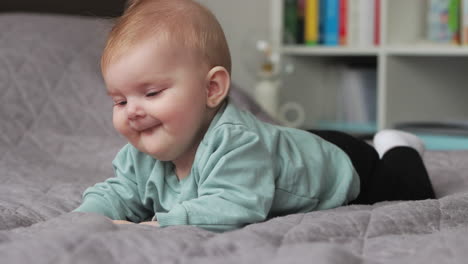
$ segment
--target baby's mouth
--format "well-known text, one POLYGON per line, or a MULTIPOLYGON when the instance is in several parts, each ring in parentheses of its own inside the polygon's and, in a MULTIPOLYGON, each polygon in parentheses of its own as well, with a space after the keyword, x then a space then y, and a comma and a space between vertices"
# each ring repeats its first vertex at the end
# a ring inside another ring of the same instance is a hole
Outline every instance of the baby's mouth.
POLYGON ((160 124, 157 124, 152 126, 139 131, 139 133, 144 134, 149 134, 153 132, 156 128, 160 126, 160 124))
POLYGON ((160 126, 162 124, 159 122, 146 122, 146 124, 144 123, 130 123, 130 125, 136 132, 141 133, 147 133, 151 132, 156 128, 160 126))

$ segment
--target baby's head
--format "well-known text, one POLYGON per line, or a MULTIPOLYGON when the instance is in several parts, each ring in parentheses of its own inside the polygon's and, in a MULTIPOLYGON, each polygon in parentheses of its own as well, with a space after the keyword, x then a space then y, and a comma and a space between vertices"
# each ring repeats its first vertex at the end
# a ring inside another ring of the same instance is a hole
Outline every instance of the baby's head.
POLYGON ((231 62, 228 46, 222 29, 215 17, 208 9, 191 0, 138 0, 131 3, 125 13, 117 22, 111 32, 103 54, 101 64, 103 75, 108 91, 114 102, 113 121, 115 128, 123 135, 138 149, 160 160, 171 160, 174 164, 187 162, 194 153, 216 112, 221 106, 229 91, 231 62))
POLYGON ((222 66, 231 74, 231 58, 227 42, 222 28, 214 15, 206 8, 200 4, 192 0, 132 0, 123 15, 114 26, 109 36, 101 61, 102 69, 105 70, 109 64, 118 59, 128 51, 141 42, 156 38, 162 40, 170 42, 188 50, 210 69, 216 66, 222 66))

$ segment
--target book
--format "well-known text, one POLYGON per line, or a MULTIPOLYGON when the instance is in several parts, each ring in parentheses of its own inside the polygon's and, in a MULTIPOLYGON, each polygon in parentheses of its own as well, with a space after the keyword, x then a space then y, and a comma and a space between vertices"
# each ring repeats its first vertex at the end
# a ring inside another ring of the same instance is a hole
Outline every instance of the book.
POLYGON ((358 46, 370 46, 374 45, 374 38, 375 30, 374 32, 375 24, 375 0, 359 0, 358 6, 359 10, 358 31, 359 32, 358 39, 358 46))
POLYGON ((304 37, 305 43, 308 45, 317 45, 319 41, 319 0, 305 0, 305 12, 304 37))
POLYGON ((352 0, 348 3, 347 10, 347 23, 348 27, 347 30, 347 45, 350 46, 358 46, 359 42, 358 40, 359 32, 359 4, 360 0, 352 0))
POLYGON ((335 46, 339 45, 358 46, 367 46, 378 45, 380 41, 380 12, 381 0, 284 0, 284 27, 283 42, 286 44, 298 44, 335 46))
POLYGON ((374 45, 378 46, 380 43, 380 28, 381 4, 381 0, 375 0, 374 7, 374 45))
POLYGON ((283 17, 284 21, 283 28, 284 29, 283 34, 283 44, 294 44, 298 43, 297 37, 299 33, 298 34, 299 29, 298 6, 298 0, 284 0, 284 12, 283 17))
POLYGON ((459 44, 459 29, 460 23, 459 19, 460 5, 460 0, 429 0, 427 14, 427 39, 432 42, 436 43, 451 44, 459 44))
POLYGON ((363 124, 376 123, 377 85, 377 73, 376 68, 359 66, 345 66, 340 69, 340 80, 338 84, 338 100, 337 119, 346 123, 363 124))
POLYGON ((448 25, 451 32, 451 42, 454 44, 459 44, 460 42, 460 6, 461 8, 460 0, 451 0, 449 7, 449 18, 448 25))
POLYGON ((347 45, 348 25, 348 21, 347 17, 348 13, 348 0, 340 0, 339 5, 339 44, 343 46, 347 45))
POLYGON ((298 23, 298 30, 296 40, 297 40, 297 44, 304 44, 305 42, 304 38, 305 24, 304 26, 305 20, 305 0, 297 0, 298 2, 297 6, 298 10, 297 9, 298 23))
POLYGON ((320 44, 328 46, 335 46, 339 44, 339 4, 340 0, 320 0, 319 5, 320 14, 319 17, 319 30, 320 34, 319 40, 320 44))
POLYGON ((461 29, 462 39, 461 43, 464 45, 468 45, 468 0, 462 0, 461 7, 461 29))

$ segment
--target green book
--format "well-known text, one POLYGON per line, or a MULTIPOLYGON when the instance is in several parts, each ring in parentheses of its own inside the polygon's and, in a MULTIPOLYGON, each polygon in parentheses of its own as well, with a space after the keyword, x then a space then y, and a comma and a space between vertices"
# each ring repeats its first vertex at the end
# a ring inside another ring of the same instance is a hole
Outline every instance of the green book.
POLYGON ((283 43, 286 44, 297 44, 298 42, 297 38, 299 29, 298 6, 298 0, 285 0, 284 3, 284 20, 283 43))

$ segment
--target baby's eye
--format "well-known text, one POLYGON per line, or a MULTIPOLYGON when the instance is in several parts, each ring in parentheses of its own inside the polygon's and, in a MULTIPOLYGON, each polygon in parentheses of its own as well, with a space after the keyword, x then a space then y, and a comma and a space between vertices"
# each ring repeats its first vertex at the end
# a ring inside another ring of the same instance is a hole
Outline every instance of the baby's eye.
POLYGON ((122 106, 126 105, 127 102, 123 100, 121 101, 114 101, 114 106, 122 106))
POLYGON ((160 92, 161 91, 153 91, 155 92, 150 92, 146 94, 146 97, 150 97, 158 95, 160 92))

